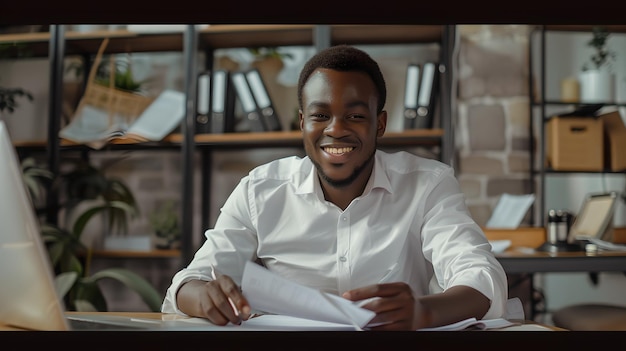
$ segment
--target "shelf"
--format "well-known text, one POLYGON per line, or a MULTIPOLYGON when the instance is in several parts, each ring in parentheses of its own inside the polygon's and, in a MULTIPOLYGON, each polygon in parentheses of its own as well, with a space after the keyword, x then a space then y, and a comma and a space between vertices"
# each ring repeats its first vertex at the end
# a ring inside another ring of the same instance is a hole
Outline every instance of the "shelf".
POLYGON ((91 252, 92 257, 97 258, 178 258, 182 256, 180 250, 169 249, 167 250, 156 249, 149 251, 143 251, 121 250, 95 250, 91 252))
MULTIPOLYGON (((566 102, 554 100, 547 100, 542 105, 568 106, 574 106, 597 105, 603 105, 603 107, 609 106, 613 106, 622 107, 626 106, 626 102, 566 102)), ((541 107, 542 103, 537 101, 531 103, 533 107, 541 107)))
MULTIPOLYGON (((256 146, 269 147, 302 147, 302 135, 300 131, 279 131, 275 132, 252 132, 196 135, 194 139, 197 147, 226 148, 248 148, 256 146)), ((445 132, 441 129, 415 129, 398 132, 386 132, 383 137, 379 139, 379 146, 438 146, 445 132)), ((138 142, 133 139, 117 138, 103 148, 107 150, 114 149, 120 150, 125 149, 133 150, 142 149, 165 149, 170 148, 179 149, 185 137, 177 132, 168 136, 161 142, 138 142)), ((47 145, 46 141, 15 142, 14 146, 19 149, 26 150, 44 149, 47 145)), ((94 150, 85 145, 62 140, 61 145, 63 150, 77 150, 83 148, 94 150)))
POLYGON ((547 31, 574 32, 578 32, 591 33, 594 26, 601 26, 606 28, 609 32, 614 33, 626 33, 626 25, 609 25, 599 24, 597 25, 546 25, 545 28, 547 31))
MULTIPOLYGON (((314 46, 314 33, 315 25, 211 25, 206 28, 198 31, 198 49, 208 49, 269 46, 314 46)), ((66 31, 65 36, 65 55, 93 54, 97 51, 104 37, 111 38, 105 53, 110 54, 131 52, 135 53, 148 52, 183 51, 183 32, 145 33, 132 32, 122 28, 122 30, 105 30, 89 32, 80 32, 66 31)), ((398 44, 439 42, 443 35, 443 27, 436 25, 331 25, 331 43, 367 44, 383 44, 392 42, 398 44)), ((48 57, 50 33, 42 32, 40 33, 24 33, 0 35, 0 44, 18 43, 25 44, 33 57, 48 57)), ((17 52, 14 50, 9 50, 9 54, 17 52)))
MULTIPOLYGON (((582 174, 612 174, 610 173, 617 174, 626 174, 626 170, 619 171, 615 171, 608 169, 597 171, 592 171, 570 170, 554 170, 546 168, 544 171, 547 174, 557 175, 560 174, 564 175, 567 174, 577 174, 575 173, 582 174)), ((540 171, 536 171, 537 173, 540 171)))

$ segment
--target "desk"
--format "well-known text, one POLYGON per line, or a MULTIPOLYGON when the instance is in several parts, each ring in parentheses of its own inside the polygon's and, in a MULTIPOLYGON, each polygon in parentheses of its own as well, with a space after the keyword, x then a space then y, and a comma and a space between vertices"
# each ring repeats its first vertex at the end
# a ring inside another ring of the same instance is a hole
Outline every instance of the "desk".
MULTIPOLYGON (((489 240, 511 240, 511 247, 506 251, 496 255, 506 272, 511 274, 520 273, 577 272, 626 272, 626 251, 602 251, 592 254, 584 252, 542 252, 533 250, 545 242, 545 228, 533 228, 505 229, 483 229, 489 240)), ((615 230, 615 237, 622 241, 624 230, 620 228, 615 230)))
MULTIPOLYGON (((534 319, 538 312, 535 299, 531 296, 534 291, 533 274, 540 273, 584 272, 592 273, 609 272, 626 272, 626 251, 600 251, 591 255, 583 251, 577 252, 543 252, 534 250, 546 241, 545 228, 528 227, 516 229, 483 229, 489 240, 511 240, 511 247, 505 252, 496 254, 496 257, 502 265, 507 274, 521 274, 529 277, 530 290, 528 298, 520 297, 523 301, 530 300, 530 311, 526 310, 528 318, 534 319)), ((622 243, 626 241, 626 228, 615 228, 614 235, 614 242, 622 243)))
POLYGON ((626 251, 620 252, 610 251, 606 251, 594 254, 588 254, 584 252, 563 252, 553 253, 536 251, 532 252, 519 248, 512 248, 514 249, 495 255, 507 273, 537 273, 560 272, 626 272, 626 251))
MULTIPOLYGON (((0 326, 0 337, 7 345, 19 345, 20 350, 33 348, 75 350, 105 350, 110 351, 133 350, 174 350, 204 345, 202 349, 219 350, 257 350, 261 349, 282 350, 325 350, 338 348, 342 345, 350 345, 349 349, 360 350, 389 350, 412 345, 422 350, 454 350, 473 349, 473 344, 482 351, 507 349, 511 345, 534 350, 553 350, 555 343, 560 347, 585 345, 597 347, 597 341, 587 335, 577 332, 521 331, 401 332, 368 332, 346 331, 320 332, 233 332, 161 331, 155 330, 55 332, 29 332, 0 326), (593 339, 595 344, 590 343, 593 339)), ((142 318, 162 319, 163 314, 156 313, 101 312, 105 314, 114 314, 142 318)), ((538 324, 531 321, 523 321, 531 325, 538 324)), ((609 334, 607 341, 612 339, 609 334)))

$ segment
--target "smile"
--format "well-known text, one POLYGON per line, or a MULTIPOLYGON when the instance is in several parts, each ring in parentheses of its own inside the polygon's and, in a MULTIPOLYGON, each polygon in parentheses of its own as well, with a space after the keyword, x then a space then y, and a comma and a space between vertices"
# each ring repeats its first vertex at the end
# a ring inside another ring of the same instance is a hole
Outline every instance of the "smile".
POLYGON ((353 149, 354 151, 354 147, 324 147, 323 150, 329 154, 338 155, 344 154, 352 151, 353 149))

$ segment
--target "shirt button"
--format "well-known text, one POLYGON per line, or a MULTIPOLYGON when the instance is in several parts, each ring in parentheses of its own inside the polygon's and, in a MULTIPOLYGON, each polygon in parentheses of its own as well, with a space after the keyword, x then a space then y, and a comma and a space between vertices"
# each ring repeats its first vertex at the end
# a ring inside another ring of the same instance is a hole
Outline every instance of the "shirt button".
POLYGON ((347 260, 348 259, 344 256, 343 256, 338 259, 342 262, 346 262, 347 260))
POLYGON ((342 217, 343 222, 344 221, 347 221, 347 218, 346 217, 342 217))

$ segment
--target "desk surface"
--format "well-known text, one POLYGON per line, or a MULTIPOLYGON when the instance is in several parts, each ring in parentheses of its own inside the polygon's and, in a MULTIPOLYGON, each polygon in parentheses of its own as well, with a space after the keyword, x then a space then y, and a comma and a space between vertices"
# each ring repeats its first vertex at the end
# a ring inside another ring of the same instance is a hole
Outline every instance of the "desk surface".
MULTIPOLYGON (((189 348, 204 345, 204 349, 217 350, 250 350, 269 349, 273 351, 284 350, 322 350, 338 348, 342 345, 349 345, 351 350, 389 350, 409 347, 421 350, 458 350, 475 349, 500 351, 510 349, 511 345, 515 345, 514 349, 545 350, 554 350, 554 345, 564 348, 597 347, 600 339, 604 343, 614 342, 623 343, 624 333, 602 332, 598 333, 582 332, 519 331, 399 332, 318 331, 314 332, 231 332, 165 331, 156 330, 55 332, 26 332, 14 329, 2 329, 7 331, 0 332, 3 342, 9 345, 19 345, 20 349, 42 348, 53 349, 55 345, 65 350, 103 350, 110 351, 133 350, 175 350, 182 347, 189 348)), ((161 313, 103 312, 107 314, 118 314, 141 318, 161 318, 161 313)))
MULTIPOLYGON (((507 273, 589 272, 626 272, 626 251, 601 251, 591 254, 582 251, 578 252, 544 252, 533 250, 545 242, 545 228, 529 227, 516 229, 483 229, 489 240, 511 240, 511 249, 496 255, 498 259, 507 273)), ((623 241, 626 236, 621 228, 615 230, 615 238, 623 241)))
MULTIPOLYGON (((123 316, 131 318, 147 319, 162 320, 170 320, 173 318, 181 318, 180 316, 171 314, 166 314, 155 312, 97 312, 97 314, 123 316)), ((539 326, 548 328, 555 331, 565 331, 563 329, 556 327, 545 325, 540 324, 530 320, 516 320, 514 321, 520 323, 525 326, 539 326)), ((23 329, 6 325, 0 324, 0 331, 28 331, 23 329)), ((71 312, 65 312, 69 315, 77 315, 86 314, 91 315, 95 313, 91 312, 77 312, 73 311, 71 312)))
POLYGON ((515 248, 496 255, 498 259, 507 273, 537 273, 560 272, 626 272, 626 251, 602 251, 594 254, 590 254, 583 252, 544 252, 534 251, 529 248, 515 248))

